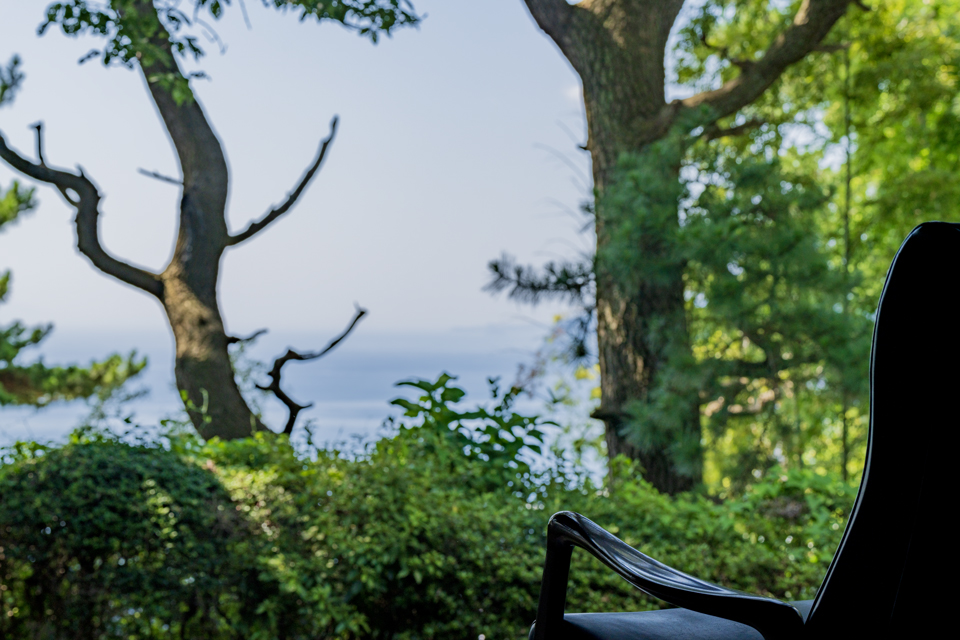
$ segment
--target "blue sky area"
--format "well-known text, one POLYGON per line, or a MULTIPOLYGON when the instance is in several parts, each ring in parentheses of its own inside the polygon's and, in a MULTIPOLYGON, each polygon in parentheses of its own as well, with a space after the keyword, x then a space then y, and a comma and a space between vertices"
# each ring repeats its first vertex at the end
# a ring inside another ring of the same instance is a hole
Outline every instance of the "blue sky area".
MULTIPOLYGON (((376 45, 335 25, 318 25, 247 2, 252 29, 234 9, 215 25, 226 51, 206 42, 209 55, 198 64, 210 77, 193 84, 224 145, 233 172, 229 222, 237 230, 281 200, 310 161, 334 114, 341 116, 340 131, 322 171, 295 210, 258 239, 226 254, 221 277, 222 309, 230 332, 241 335, 269 328, 253 354, 267 361, 288 346, 317 349, 343 328, 357 302, 371 311, 352 337, 325 360, 289 368, 288 382, 297 399, 317 402, 309 413, 329 436, 375 430, 385 416, 396 380, 448 371, 460 375, 473 397, 483 394, 487 375, 512 379, 519 363, 530 361, 562 306, 523 307, 483 292, 487 262, 505 251, 533 263, 589 251, 590 239, 579 234, 578 204, 589 194, 589 157, 576 147, 586 140, 579 78, 532 21, 520 0, 434 1, 414 3, 427 16, 419 28, 400 31, 376 45)), ((28 79, 16 102, 0 111, 0 128, 12 146, 33 153, 31 123, 45 121, 47 162, 70 168, 80 163, 104 193, 101 235, 109 251, 150 269, 161 270, 173 249, 178 193, 176 187, 139 175, 140 168, 177 176, 175 156, 138 73, 92 61, 78 67, 77 60, 98 43, 90 38, 70 39, 52 30, 42 38, 36 34, 47 0, 0 0, 0 60, 19 53, 28 79)), ((99 273, 76 251, 71 211, 50 188, 38 189, 40 208, 0 233, 0 268, 13 270, 12 292, 0 309, 0 323, 55 324, 55 332, 41 350, 48 363, 86 362, 112 351, 141 350, 152 362, 142 381, 152 393, 134 406, 146 422, 178 408, 172 385, 172 337, 156 301, 99 273)), ((0 409, 0 442, 22 437, 57 438, 74 426, 87 409, 78 404, 41 411, 0 409)), ((0 184, 6 185, 17 176, 0 166, 0 184)), ((267 417, 278 422, 282 408, 267 406, 267 417)))

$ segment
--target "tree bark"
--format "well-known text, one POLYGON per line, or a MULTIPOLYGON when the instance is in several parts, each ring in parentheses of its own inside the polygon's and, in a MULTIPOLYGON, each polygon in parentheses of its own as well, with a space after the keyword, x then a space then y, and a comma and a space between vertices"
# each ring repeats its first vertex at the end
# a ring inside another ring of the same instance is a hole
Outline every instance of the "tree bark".
POLYGON ((227 349, 228 341, 219 307, 217 289, 221 259, 230 239, 225 217, 229 180, 228 168, 222 148, 199 103, 191 96, 179 104, 174 96, 174 82, 186 83, 176 63, 167 32, 161 26, 151 2, 136 2, 132 8, 145 18, 156 21, 155 34, 150 40, 164 55, 148 62, 141 58, 140 70, 177 153, 182 175, 182 187, 178 235, 172 259, 159 277, 164 287, 161 300, 175 338, 175 378, 193 424, 204 438, 217 437, 231 439, 247 436, 265 427, 251 411, 239 391, 227 349))
MULTIPOLYGON (((616 178, 615 167, 624 154, 639 154, 667 136, 683 114, 696 108, 704 126, 732 114, 758 98, 787 67, 812 51, 846 10, 849 0, 804 0, 790 27, 778 36, 758 61, 742 65, 740 75, 714 90, 668 104, 665 100, 665 49, 671 29, 683 5, 683 0, 585 0, 573 6, 562 0, 524 0, 538 26, 552 39, 581 78, 589 138, 586 148, 591 153, 596 201, 597 263, 597 311, 602 403, 594 415, 605 422, 605 438, 610 459, 622 454, 642 464, 644 477, 661 491, 671 494, 691 489, 700 482, 702 463, 679 464, 668 443, 642 447, 627 409, 648 402, 670 357, 691 357, 684 304, 683 264, 671 261, 664 237, 647 237, 635 250, 664 265, 656 276, 639 273, 627 279, 628 286, 606 274, 604 251, 613 234, 603 200, 616 178), (663 338, 665 327, 674 334, 672 343, 663 338)), ((675 436, 700 439, 700 403, 696 393, 682 393, 674 404, 674 422, 681 425, 675 436)), ((666 168, 678 183, 680 165, 666 168)))

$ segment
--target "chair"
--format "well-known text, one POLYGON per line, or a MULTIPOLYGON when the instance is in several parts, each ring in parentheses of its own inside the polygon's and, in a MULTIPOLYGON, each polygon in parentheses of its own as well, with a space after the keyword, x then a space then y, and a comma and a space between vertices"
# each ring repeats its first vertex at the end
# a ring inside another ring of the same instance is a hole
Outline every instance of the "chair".
POLYGON ((578 513, 556 513, 548 524, 547 549, 536 621, 530 632, 531 640, 761 640, 950 637, 953 617, 947 599, 953 602, 957 582, 952 520, 957 502, 951 465, 957 463, 957 433, 960 428, 960 299, 960 224, 929 222, 915 228, 901 246, 888 273, 878 309, 871 356, 870 421, 866 460, 859 493, 838 550, 813 601, 789 603, 732 590, 689 576, 640 553, 578 513), (583 548, 638 589, 678 607, 662 611, 563 615, 572 547, 583 548))

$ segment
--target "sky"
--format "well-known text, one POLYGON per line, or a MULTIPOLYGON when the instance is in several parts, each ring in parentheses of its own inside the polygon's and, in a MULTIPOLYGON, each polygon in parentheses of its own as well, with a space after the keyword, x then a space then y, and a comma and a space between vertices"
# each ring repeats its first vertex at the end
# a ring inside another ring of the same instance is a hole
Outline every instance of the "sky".
MULTIPOLYGON (((294 210, 255 239, 226 253, 221 269, 221 308, 229 334, 245 335, 266 327, 269 331, 251 351, 256 358, 269 361, 287 348, 317 349, 343 328, 359 303, 370 312, 351 337, 327 358, 284 371, 295 398, 317 404, 308 414, 330 434, 370 432, 384 417, 397 380, 455 372, 472 394, 483 394, 488 375, 512 380, 518 365, 531 362, 563 305, 522 306, 484 291, 488 262, 506 251, 526 264, 576 257, 591 250, 578 208, 591 192, 589 155, 577 147, 587 140, 579 78, 549 39, 537 28, 521 0, 417 0, 415 8, 425 18, 417 28, 402 29, 376 44, 336 25, 305 21, 248 0, 249 28, 235 4, 213 25, 222 44, 203 42, 208 55, 186 69, 204 71, 209 78, 191 83, 225 148, 231 172, 228 224, 235 232, 283 200, 311 161, 335 114, 340 117, 339 131, 323 167, 294 210)), ((77 60, 100 43, 92 37, 69 38, 54 29, 36 35, 48 0, 0 0, 0 62, 20 54, 27 79, 14 104, 0 110, 0 128, 10 145, 33 156, 33 123, 44 121, 46 162, 66 169, 81 165, 102 191, 100 238, 109 252, 152 270, 161 271, 172 253, 179 193, 175 186, 141 175, 140 169, 178 176, 174 152, 138 72, 77 60)), ((151 359, 141 384, 152 392, 134 405, 143 421, 155 420, 178 407, 172 383, 173 338, 157 301, 100 273, 76 249, 71 210, 51 188, 40 186, 38 209, 0 231, 0 269, 13 271, 12 291, 0 309, 0 323, 54 324, 55 330, 40 350, 48 363, 87 362, 110 352, 137 349, 151 359)), ((76 404, 42 411, 0 409, 0 443, 23 437, 60 437, 76 424, 87 409, 76 404)), ((267 402, 267 421, 283 423, 282 407, 267 402)), ((0 164, 0 186, 19 177, 0 164)))
MULTIPOLYGON (((531 19, 520 0, 422 1, 414 4, 426 17, 417 28, 400 30, 376 44, 334 24, 318 25, 247 1, 250 29, 236 9, 214 24, 225 51, 206 41, 207 56, 196 66, 210 77, 192 84, 226 151, 232 176, 228 214, 231 230, 239 230, 284 198, 310 162, 334 115, 341 117, 339 131, 324 166, 295 209, 258 238, 227 253, 222 264, 221 305, 229 333, 241 335, 269 328, 254 353, 265 360, 291 346, 305 350, 320 347, 347 324, 356 302, 370 311, 353 336, 324 361, 302 365, 289 375, 293 390, 319 404, 312 412, 319 421, 355 423, 323 401, 364 394, 386 414, 391 381, 457 371, 479 393, 488 374, 511 378, 518 364, 531 359, 562 305, 521 306, 483 291, 489 260, 507 252, 533 264, 590 250, 577 209, 589 193, 589 156, 576 147, 586 141, 579 78, 531 19), (361 394, 367 380, 384 379, 361 394)), ((80 164, 104 194, 100 226, 103 243, 113 254, 153 270, 161 271, 173 251, 178 197, 177 187, 140 175, 138 168, 178 176, 173 150, 138 72, 77 60, 98 44, 92 37, 69 38, 52 29, 42 38, 36 32, 48 0, 0 0, 0 61, 20 54, 27 80, 13 105, 0 110, 0 127, 11 146, 33 156, 32 123, 43 120, 47 163, 71 169, 80 164)), ((152 359, 145 378, 154 405, 140 403, 147 414, 177 401, 172 390, 172 337, 157 301, 96 271, 76 249, 71 210, 52 189, 40 186, 38 209, 0 232, 0 268, 13 272, 11 293, 0 309, 0 323, 54 324, 55 330, 41 350, 47 362, 86 362, 112 351, 137 348, 152 359)), ((39 412, 1 410, 0 429, 9 438, 64 431, 85 409, 75 406, 39 412)), ((0 165, 0 183, 7 187, 16 174, 0 165)))

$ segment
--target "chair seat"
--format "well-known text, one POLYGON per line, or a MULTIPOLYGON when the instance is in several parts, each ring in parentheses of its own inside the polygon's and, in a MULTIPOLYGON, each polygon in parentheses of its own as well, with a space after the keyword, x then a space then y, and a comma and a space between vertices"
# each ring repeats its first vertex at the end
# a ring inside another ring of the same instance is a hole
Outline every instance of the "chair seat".
MULTIPOLYGON (((683 609, 667 609, 658 611, 617 613, 591 613, 569 614, 564 615, 565 629, 564 638, 571 640, 762 640, 762 635, 752 627, 720 618, 683 609)), ((792 602, 806 620, 813 600, 792 602)))

